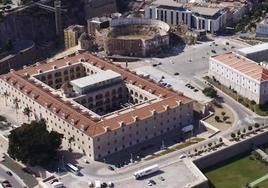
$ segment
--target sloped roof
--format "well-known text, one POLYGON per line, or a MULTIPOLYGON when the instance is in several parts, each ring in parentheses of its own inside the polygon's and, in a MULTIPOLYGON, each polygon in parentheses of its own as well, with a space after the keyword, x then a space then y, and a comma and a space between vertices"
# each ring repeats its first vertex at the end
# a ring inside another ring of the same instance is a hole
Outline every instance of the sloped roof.
POLYGON ((9 73, 4 75, 0 75, 0 78, 19 90, 36 101, 39 104, 43 106, 55 114, 68 122, 89 136, 94 137, 105 133, 107 129, 113 130, 118 128, 121 124, 128 125, 132 124, 133 122, 148 118, 154 114, 152 113, 161 113, 165 111, 190 102, 193 100, 179 93, 161 86, 148 79, 143 78, 129 71, 106 60, 101 59, 87 52, 70 57, 68 57, 48 63, 14 72, 9 73), (68 61, 69 64, 79 62, 77 61, 82 61, 86 63, 91 63, 92 65, 100 67, 104 70, 112 70, 122 75, 125 80, 145 90, 161 97, 162 99, 154 103, 137 108, 133 108, 131 111, 122 113, 110 118, 104 117, 100 119, 93 117, 89 114, 74 106, 69 102, 64 100, 59 96, 53 94, 41 86, 40 84, 33 81, 30 76, 38 73, 39 70, 46 71, 53 69, 55 66, 59 68, 66 65, 68 61))

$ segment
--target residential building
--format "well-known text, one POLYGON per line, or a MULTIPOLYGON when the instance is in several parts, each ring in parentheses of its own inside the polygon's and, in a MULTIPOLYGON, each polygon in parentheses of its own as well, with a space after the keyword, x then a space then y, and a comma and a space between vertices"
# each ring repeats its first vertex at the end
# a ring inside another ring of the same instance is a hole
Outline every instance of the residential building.
POLYGON ((230 53, 223 54, 210 57, 209 64, 209 69, 208 76, 217 80, 223 85, 232 89, 233 89, 240 95, 254 101, 259 104, 263 104, 268 102, 268 70, 257 63, 256 62, 238 54, 230 52, 230 53))
POLYGON ((64 134, 64 141, 67 142, 71 137, 75 140, 71 143, 71 147, 79 151, 92 160, 99 160, 109 155, 123 150, 134 145, 143 144, 155 137, 170 132, 178 131, 178 134, 182 134, 182 129, 187 126, 191 125, 193 121, 193 100, 187 97, 182 94, 166 88, 154 82, 150 79, 139 76, 129 70, 114 64, 109 59, 102 59, 92 54, 85 52, 86 53, 75 54, 52 62, 31 67, 18 71, 11 71, 10 73, 0 76, 0 93, 8 92, 9 96, 8 99, 11 103, 16 97, 18 100, 19 111, 28 106, 32 111, 34 116, 37 120, 42 118, 46 120, 48 129, 64 134))
POLYGON ((212 33, 216 32, 225 27, 226 21, 226 12, 224 9, 217 7, 213 7, 203 6, 196 4, 192 4, 187 1, 183 1, 161 0, 156 0, 150 4, 145 7, 145 17, 147 18, 160 20, 165 22, 172 26, 181 25, 186 25, 190 28, 200 30, 205 30, 212 33))
POLYGON ((259 37, 268 37, 268 13, 265 18, 261 22, 257 24, 256 32, 256 36, 259 37))
POLYGON ((81 34, 85 32, 86 30, 85 31, 85 26, 79 25, 72 25, 68 27, 69 28, 64 29, 64 37, 65 49, 68 49, 77 45, 78 45, 78 40, 81 34))

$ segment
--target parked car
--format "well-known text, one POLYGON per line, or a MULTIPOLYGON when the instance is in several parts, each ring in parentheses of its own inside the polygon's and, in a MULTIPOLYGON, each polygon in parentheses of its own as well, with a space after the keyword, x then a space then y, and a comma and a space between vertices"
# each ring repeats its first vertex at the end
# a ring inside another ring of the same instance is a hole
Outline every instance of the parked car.
POLYGON ((108 166, 108 168, 109 170, 114 171, 114 168, 112 166, 108 166))
POLYGON ((216 51, 215 50, 211 50, 212 53, 216 53, 216 51))
POLYGON ((156 183, 155 181, 151 179, 151 180, 148 181, 153 185, 157 184, 156 183))
POLYGON ((179 156, 179 160, 180 159, 186 158, 186 156, 187 155, 183 154, 179 156))
POLYGON ((161 181, 165 181, 165 178, 161 176, 159 178, 161 181))
POLYGON ((180 74, 177 72, 175 72, 174 75, 177 76, 180 74))
POLYGON ((10 176, 14 175, 9 171, 6 171, 6 173, 10 176))
POLYGON ((107 187, 107 183, 103 182, 102 185, 102 187, 107 187))
POLYGON ((114 188, 114 183, 112 182, 108 182, 108 187, 112 188, 113 186, 114 188))

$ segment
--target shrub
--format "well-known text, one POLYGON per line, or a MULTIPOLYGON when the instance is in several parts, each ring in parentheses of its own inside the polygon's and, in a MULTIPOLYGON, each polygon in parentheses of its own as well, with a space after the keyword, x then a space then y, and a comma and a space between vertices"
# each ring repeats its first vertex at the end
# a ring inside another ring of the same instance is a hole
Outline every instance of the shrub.
POLYGON ((216 122, 220 122, 220 117, 219 116, 215 116, 215 118, 214 118, 216 122))
POLYGON ((259 123, 255 123, 254 126, 255 128, 259 128, 260 126, 260 124, 259 123))
POLYGON ((205 87, 203 91, 202 91, 204 95, 209 96, 207 97, 215 98, 217 96, 217 92, 214 88, 210 87, 206 87, 206 89, 205 87))
POLYGON ((225 116, 226 112, 225 113, 224 111, 220 113, 222 114, 220 115, 225 116))
POLYGON ((252 130, 252 126, 249 126, 248 129, 250 132, 252 130))
POLYGON ((236 134, 235 133, 231 133, 231 137, 234 138, 236 137, 236 134))

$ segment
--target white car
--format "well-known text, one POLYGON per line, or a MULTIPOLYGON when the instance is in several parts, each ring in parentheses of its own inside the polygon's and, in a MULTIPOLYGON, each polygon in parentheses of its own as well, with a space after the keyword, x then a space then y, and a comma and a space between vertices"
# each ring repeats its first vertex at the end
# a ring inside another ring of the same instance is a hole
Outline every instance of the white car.
POLYGON ((148 186, 152 186, 153 184, 149 181, 147 184, 148 186))
POLYGON ((179 159, 183 159, 187 157, 185 156, 187 155, 183 154, 179 156, 179 159))

